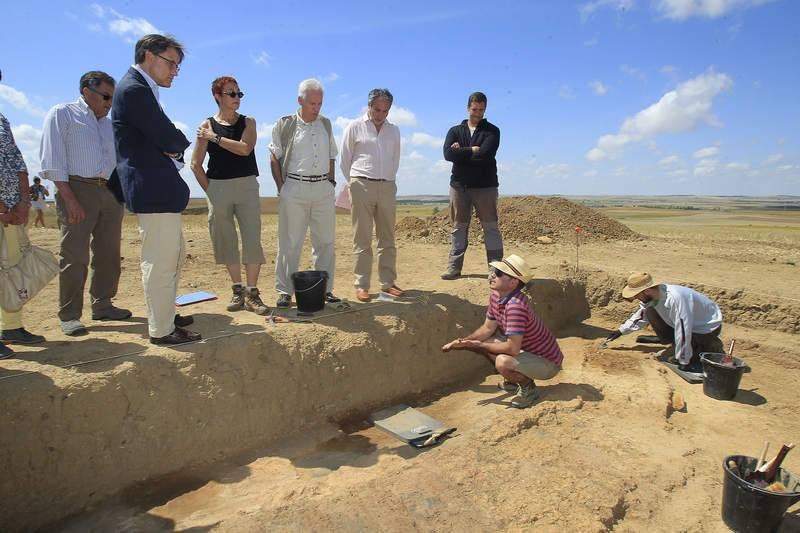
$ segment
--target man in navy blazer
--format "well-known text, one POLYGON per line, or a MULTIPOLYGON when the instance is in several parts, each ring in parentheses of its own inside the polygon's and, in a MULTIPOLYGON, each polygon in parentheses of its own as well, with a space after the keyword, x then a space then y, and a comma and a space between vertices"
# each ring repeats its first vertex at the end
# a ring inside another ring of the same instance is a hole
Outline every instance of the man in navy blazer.
POLYGON ((135 63, 121 79, 114 94, 112 109, 112 122, 115 136, 119 185, 126 207, 137 216, 142 244, 141 261, 142 277, 147 307, 150 342, 154 344, 179 344, 199 340, 201 335, 183 328, 193 322, 192 318, 175 315, 175 303, 179 274, 185 254, 181 223, 181 213, 188 203, 189 188, 178 173, 183 164, 183 152, 191 144, 165 114, 159 102, 159 87, 169 88, 177 75, 184 56, 182 45, 171 37, 152 34, 140 38, 135 47, 135 63))

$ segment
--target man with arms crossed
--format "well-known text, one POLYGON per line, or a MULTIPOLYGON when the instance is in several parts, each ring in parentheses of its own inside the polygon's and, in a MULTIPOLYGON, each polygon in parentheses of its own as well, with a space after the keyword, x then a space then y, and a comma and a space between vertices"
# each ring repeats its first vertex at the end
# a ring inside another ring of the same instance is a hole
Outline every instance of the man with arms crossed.
POLYGON ((285 116, 279 119, 272 132, 272 141, 269 146, 271 171, 279 194, 279 238, 276 265, 276 289, 278 293, 277 307, 290 307, 293 288, 291 274, 297 271, 307 230, 310 226, 314 270, 326 271, 328 275, 325 302, 332 303, 341 301, 332 294, 335 265, 335 160, 338 153, 329 118, 320 115, 323 98, 323 87, 317 79, 307 79, 300 83, 298 91, 298 103, 300 107, 295 114, 285 116))
POLYGON ((111 108, 116 81, 104 71, 89 71, 80 78, 80 96, 78 101, 54 106, 45 117, 40 149, 42 175, 55 183, 57 216, 60 230, 59 316, 62 332, 70 337, 87 333, 85 325, 80 321, 83 308, 83 294, 88 271, 90 246, 92 252, 90 294, 93 320, 123 320, 132 316, 129 310, 115 307, 110 300, 117 294, 120 272, 120 250, 121 228, 124 209, 107 186, 107 181, 116 167, 116 158, 111 120, 107 116, 111 108))
POLYGON ((530 280, 530 268, 524 259, 517 255, 512 254, 501 260, 490 263, 489 285, 491 290, 485 323, 465 338, 452 341, 441 348, 445 352, 455 349, 471 350, 486 356, 505 379, 497 385, 500 389, 510 392, 517 391, 511 401, 511 406, 518 408, 529 407, 539 396, 533 379, 547 380, 552 378, 561 370, 563 355, 554 336, 532 309, 529 298, 521 291, 530 280))
POLYGON ((487 262, 498 261, 503 257, 502 239, 498 226, 497 206, 498 190, 497 166, 495 157, 499 146, 500 130, 484 118, 487 102, 486 94, 475 92, 468 97, 468 118, 448 131, 444 145, 444 158, 453 163, 450 184, 450 210, 453 227, 447 270, 441 274, 441 279, 452 280, 460 277, 468 242, 468 234, 473 205, 482 226, 487 258, 487 262))
POLYGON ((378 276, 382 292, 392 297, 400 297, 404 293, 395 283, 397 277, 396 266, 395 228, 396 208, 396 176, 399 164, 401 142, 399 128, 386 120, 394 98, 388 89, 373 89, 368 96, 368 112, 363 116, 353 121, 345 130, 342 142, 341 169, 349 184, 352 203, 353 246, 356 298, 364 303, 370 300, 369 292, 372 264, 372 228, 374 222, 377 241, 378 276))
POLYGON ((135 63, 120 81, 113 100, 112 113, 117 152, 117 170, 126 207, 137 216, 142 244, 141 267, 148 317, 149 341, 154 344, 178 344, 200 340, 200 334, 184 329, 193 319, 175 314, 175 300, 180 270, 184 259, 184 243, 181 224, 181 213, 188 203, 189 188, 177 172, 182 165, 183 153, 190 143, 165 114, 159 102, 159 87, 169 88, 179 70, 184 54, 181 44, 171 37, 153 34, 140 38, 135 47, 135 63))

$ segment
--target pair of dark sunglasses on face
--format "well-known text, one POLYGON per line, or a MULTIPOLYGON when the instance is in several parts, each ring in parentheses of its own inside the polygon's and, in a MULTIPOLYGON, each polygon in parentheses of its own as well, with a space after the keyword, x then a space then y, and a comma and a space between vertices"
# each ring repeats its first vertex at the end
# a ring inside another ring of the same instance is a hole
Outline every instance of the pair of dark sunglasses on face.
POLYGON ((244 95, 244 93, 240 91, 238 92, 231 91, 221 93, 231 98, 235 98, 237 97, 241 99, 244 95))
POLYGON ((107 94, 99 91, 91 87, 86 87, 92 92, 100 96, 101 96, 104 101, 108 101, 112 99, 112 95, 107 94))
POLYGON ((491 270, 492 274, 493 272, 495 276, 499 278, 507 275, 506 273, 494 267, 492 267, 491 270))

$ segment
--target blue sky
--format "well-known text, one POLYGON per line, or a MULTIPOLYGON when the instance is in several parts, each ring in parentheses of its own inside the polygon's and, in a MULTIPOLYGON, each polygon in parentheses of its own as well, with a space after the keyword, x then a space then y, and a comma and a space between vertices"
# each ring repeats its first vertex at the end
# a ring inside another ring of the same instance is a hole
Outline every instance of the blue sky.
MULTIPOLYGON (((401 127, 403 151, 398 179, 399 195, 448 193, 449 164, 442 160, 441 144, 448 128, 465 118, 467 94, 478 89, 488 94, 487 118, 501 128, 499 161, 501 194, 800 194, 800 40, 796 25, 800 18, 800 2, 789 0, 644 0, 445 2, 213 2, 46 2, 32 0, 4 4, 0 51, 0 111, 9 118, 32 173, 39 169, 38 146, 44 113, 53 105, 78 98, 78 77, 87 70, 104 70, 119 80, 132 63, 134 42, 152 30, 174 34, 186 46, 187 56, 172 87, 160 93, 167 113, 192 139, 197 124, 216 111, 209 84, 218 75, 233 74, 246 94, 240 111, 257 119, 260 132, 257 147, 262 196, 276 194, 266 156, 272 122, 295 109, 297 83, 307 77, 320 77, 326 88, 323 113, 333 120, 337 139, 345 125, 364 111, 369 89, 387 86, 396 96, 390 119, 401 127)), ((195 197, 203 194, 188 170, 183 171, 195 197)))

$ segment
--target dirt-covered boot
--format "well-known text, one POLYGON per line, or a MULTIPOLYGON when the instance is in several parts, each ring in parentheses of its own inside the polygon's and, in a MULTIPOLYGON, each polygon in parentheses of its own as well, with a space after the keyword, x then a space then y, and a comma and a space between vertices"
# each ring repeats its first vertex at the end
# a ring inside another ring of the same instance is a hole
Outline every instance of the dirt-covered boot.
POLYGON ((260 297, 259 289, 254 287, 245 290, 244 297, 244 308, 248 311, 253 312, 259 315, 266 315, 269 311, 269 307, 265 305, 260 297))
POLYGON ((232 297, 230 302, 227 307, 227 311, 241 311, 244 307, 244 286, 240 284, 233 284, 232 287, 232 297))

